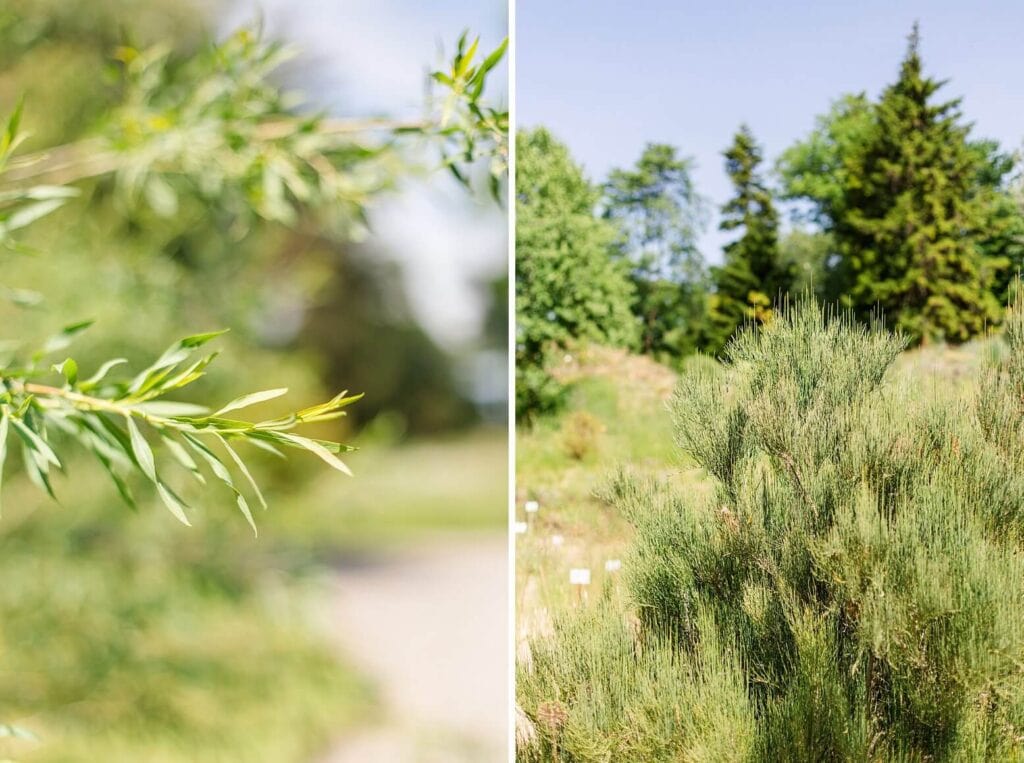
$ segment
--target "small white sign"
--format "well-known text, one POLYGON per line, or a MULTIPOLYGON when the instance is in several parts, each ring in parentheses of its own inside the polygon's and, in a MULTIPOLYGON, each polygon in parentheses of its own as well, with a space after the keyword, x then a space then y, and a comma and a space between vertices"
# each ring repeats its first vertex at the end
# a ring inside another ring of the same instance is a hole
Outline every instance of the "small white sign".
POLYGON ((528 529, 528 523, 520 521, 516 521, 514 524, 514 530, 516 534, 525 534, 528 529))
POLYGON ((610 559, 606 561, 604 567, 606 572, 615 572, 621 570, 621 561, 618 559, 610 559))
POLYGON ((539 508, 539 503, 535 500, 530 500, 525 502, 524 508, 527 513, 534 513, 538 512, 539 508))
POLYGON ((570 583, 573 585, 590 585, 591 573, 589 569, 585 568, 574 568, 570 570, 570 583))
POLYGON ((560 547, 564 544, 564 540, 563 536, 559 535, 552 535, 551 538, 551 543, 553 546, 560 547))

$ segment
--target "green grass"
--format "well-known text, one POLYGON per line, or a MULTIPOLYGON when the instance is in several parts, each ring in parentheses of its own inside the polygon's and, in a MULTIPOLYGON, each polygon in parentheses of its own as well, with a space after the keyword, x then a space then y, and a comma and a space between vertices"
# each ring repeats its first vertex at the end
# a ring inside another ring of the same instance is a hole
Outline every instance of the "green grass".
POLYGON ((275 539, 307 549, 312 553, 334 554, 340 550, 402 543, 432 533, 488 530, 503 531, 507 520, 507 433, 496 428, 479 430, 465 435, 388 447, 378 441, 356 442, 362 449, 346 458, 357 477, 343 480, 311 463, 312 469, 302 475, 306 482, 301 495, 301 509, 274 510, 261 519, 275 539))
POLYGON ((676 457, 666 399, 675 379, 675 373, 645 358, 629 357, 597 347, 580 354, 579 368, 573 371, 567 410, 518 432, 516 454, 516 519, 529 522, 529 532, 516 538, 516 603, 519 640, 549 629, 551 618, 577 605, 584 595, 590 599, 607 586, 613 596, 619 596, 618 572, 605 572, 605 562, 622 558, 628 547, 631 532, 623 517, 597 495, 609 479, 625 462, 646 473, 689 484, 697 475, 676 457), (593 417, 601 425, 585 458, 574 458, 565 442, 574 416, 583 413, 593 417), (569 585, 569 570, 573 568, 590 568, 593 582, 585 591, 569 585), (535 499, 541 507, 533 516, 525 514, 525 502, 535 499), (561 536, 563 545, 553 545, 555 536, 561 536))

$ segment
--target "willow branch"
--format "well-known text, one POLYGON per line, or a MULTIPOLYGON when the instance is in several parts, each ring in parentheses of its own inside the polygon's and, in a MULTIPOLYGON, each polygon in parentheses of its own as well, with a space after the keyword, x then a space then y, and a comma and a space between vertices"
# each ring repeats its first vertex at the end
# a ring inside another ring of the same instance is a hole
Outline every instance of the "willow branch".
MULTIPOLYGON (((100 138, 90 138, 28 154, 11 160, 0 179, 0 184, 14 187, 39 184, 66 185, 82 180, 115 172, 121 165, 122 155, 109 147, 108 143, 100 138)), ((316 133, 326 136, 350 137, 355 135, 384 132, 423 131, 436 127, 431 122, 418 120, 378 119, 336 119, 319 121, 316 133)), ((254 137, 261 141, 271 141, 287 137, 298 132, 294 118, 264 122, 254 130, 254 137)))

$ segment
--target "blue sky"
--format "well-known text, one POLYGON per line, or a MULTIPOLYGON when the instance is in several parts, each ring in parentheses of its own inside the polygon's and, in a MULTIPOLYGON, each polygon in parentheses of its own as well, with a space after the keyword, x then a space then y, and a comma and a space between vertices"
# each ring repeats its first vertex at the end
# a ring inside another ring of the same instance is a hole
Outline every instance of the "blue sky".
MULTIPOLYGON (((519 126, 545 125, 566 142, 594 180, 602 179, 611 167, 632 165, 647 141, 670 142, 697 161, 695 176, 699 190, 719 206, 731 193, 720 156, 738 125, 747 121, 764 147, 770 164, 781 151, 813 128, 814 119, 841 93, 865 91, 873 96, 894 79, 914 20, 921 22, 922 54, 927 73, 951 81, 939 94, 948 98, 962 96, 964 116, 975 124, 974 136, 995 138, 1008 148, 1019 149, 1024 141, 1024 1, 962 2, 837 1, 681 2, 586 0, 520 0, 516 7, 516 119, 519 126)), ((717 262, 724 237, 716 231, 717 215, 700 243, 707 260, 717 262)))

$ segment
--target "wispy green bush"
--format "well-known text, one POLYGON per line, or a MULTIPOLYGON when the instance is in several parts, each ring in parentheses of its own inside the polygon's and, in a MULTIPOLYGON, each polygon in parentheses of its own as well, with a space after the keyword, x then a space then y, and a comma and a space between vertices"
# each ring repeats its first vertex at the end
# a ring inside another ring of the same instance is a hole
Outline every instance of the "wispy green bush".
POLYGON ((804 301, 734 339, 721 370, 699 366, 684 374, 672 406, 679 443, 715 484, 712 492, 685 491, 623 472, 606 491, 636 527, 634 547, 625 567, 632 612, 586 611, 534 646, 532 663, 521 668, 520 701, 538 731, 537 751, 522 750, 522 759, 601 760, 1004 760, 1024 757, 1024 559, 1021 555, 1024 447, 1024 304, 1011 311, 1003 353, 995 353, 969 396, 929 380, 887 373, 905 343, 877 327, 867 328, 804 301), (564 706, 565 723, 544 723, 542 709, 554 701, 564 706), (717 751, 703 745, 708 739, 732 741, 717 751))

